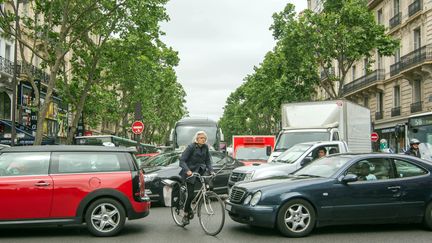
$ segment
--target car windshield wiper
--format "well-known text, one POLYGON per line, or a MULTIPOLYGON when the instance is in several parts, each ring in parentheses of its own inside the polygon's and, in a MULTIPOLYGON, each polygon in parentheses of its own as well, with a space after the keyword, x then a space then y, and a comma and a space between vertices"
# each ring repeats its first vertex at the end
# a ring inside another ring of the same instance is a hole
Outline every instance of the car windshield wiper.
POLYGON ((307 174, 294 174, 297 176, 313 177, 317 178, 318 177, 322 177, 322 176, 307 174))

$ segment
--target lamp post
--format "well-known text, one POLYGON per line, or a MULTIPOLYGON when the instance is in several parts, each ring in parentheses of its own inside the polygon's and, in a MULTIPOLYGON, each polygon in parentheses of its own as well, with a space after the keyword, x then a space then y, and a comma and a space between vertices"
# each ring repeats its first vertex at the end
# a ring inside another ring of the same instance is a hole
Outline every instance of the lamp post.
POLYGON ((12 82, 13 87, 12 98, 12 114, 11 121, 12 119, 11 136, 11 146, 15 146, 16 132, 16 126, 15 122, 16 120, 17 98, 17 75, 18 71, 17 58, 17 49, 18 43, 17 39, 18 34, 19 22, 18 10, 19 6, 19 1, 16 2, 15 15, 15 30, 14 51, 14 68, 12 82))

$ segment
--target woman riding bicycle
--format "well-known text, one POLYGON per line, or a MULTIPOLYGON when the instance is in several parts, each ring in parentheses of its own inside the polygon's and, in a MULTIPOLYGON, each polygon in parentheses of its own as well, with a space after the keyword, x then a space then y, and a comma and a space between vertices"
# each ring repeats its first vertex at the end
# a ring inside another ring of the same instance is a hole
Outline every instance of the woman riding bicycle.
POLYGON ((189 223, 189 219, 192 219, 193 213, 191 207, 191 203, 194 196, 194 191, 196 180, 194 177, 188 178, 195 172, 203 175, 206 169, 212 174, 214 173, 211 163, 209 148, 206 143, 207 139, 207 134, 203 131, 198 131, 195 135, 191 144, 185 149, 180 158, 180 166, 181 168, 180 175, 186 183, 188 196, 185 203, 185 214, 183 220, 183 222, 185 225, 189 223))

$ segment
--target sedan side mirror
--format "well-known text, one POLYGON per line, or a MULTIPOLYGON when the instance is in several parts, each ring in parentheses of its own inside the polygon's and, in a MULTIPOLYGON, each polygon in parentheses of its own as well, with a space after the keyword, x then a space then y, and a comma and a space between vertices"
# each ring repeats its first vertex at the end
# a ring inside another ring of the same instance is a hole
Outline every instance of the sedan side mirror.
POLYGON ((300 165, 301 163, 301 166, 304 166, 308 164, 312 161, 312 158, 308 157, 306 157, 301 161, 300 165))
POLYGON ((348 174, 346 175, 340 180, 344 183, 346 183, 358 181, 358 176, 354 174, 348 174))

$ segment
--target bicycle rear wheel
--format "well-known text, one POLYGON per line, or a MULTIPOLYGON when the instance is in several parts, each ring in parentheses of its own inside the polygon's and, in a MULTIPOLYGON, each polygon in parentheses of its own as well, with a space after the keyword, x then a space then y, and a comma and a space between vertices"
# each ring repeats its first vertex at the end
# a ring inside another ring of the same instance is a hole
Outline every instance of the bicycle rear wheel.
POLYGON ((198 207, 198 215, 200 224, 205 233, 213 236, 218 234, 222 229, 224 224, 225 218, 225 210, 224 203, 220 197, 215 193, 210 191, 206 193, 205 197, 200 200, 198 207))
POLYGON ((182 185, 178 184, 179 188, 179 192, 177 196, 172 199, 172 201, 171 214, 176 225, 183 227, 185 226, 183 222, 184 212, 184 205, 187 195, 187 191, 185 190, 181 190, 181 186, 182 185))
POLYGON ((174 221, 176 225, 181 226, 181 227, 185 226, 182 220, 184 216, 184 210, 176 207, 171 207, 171 213, 174 221))

